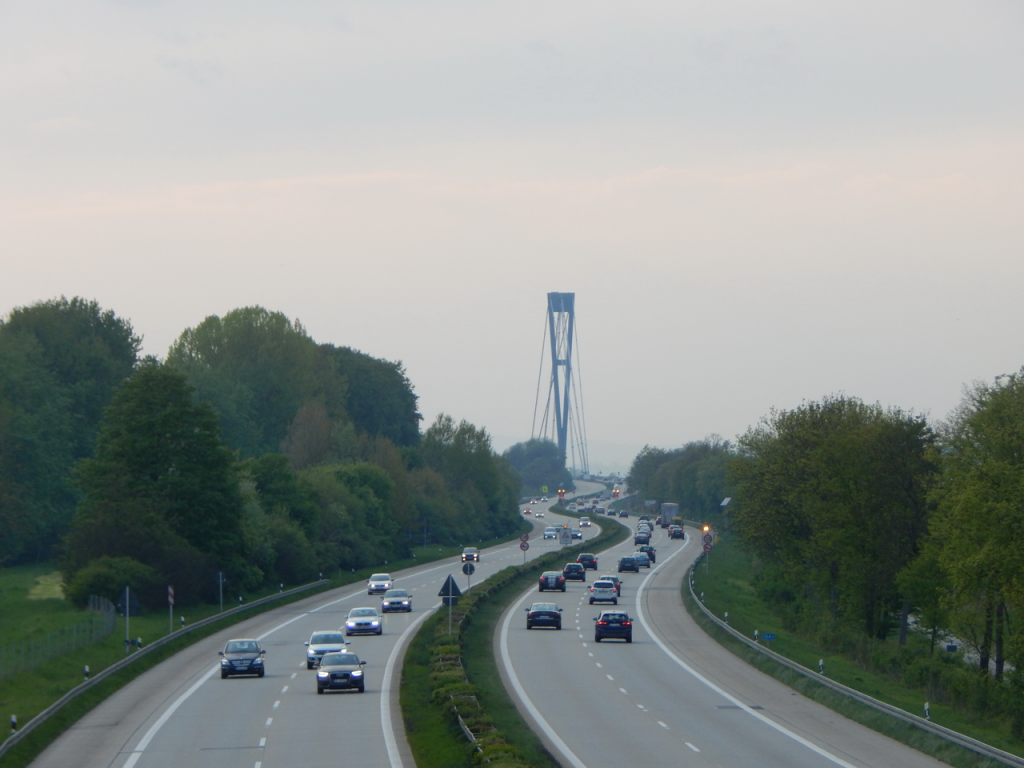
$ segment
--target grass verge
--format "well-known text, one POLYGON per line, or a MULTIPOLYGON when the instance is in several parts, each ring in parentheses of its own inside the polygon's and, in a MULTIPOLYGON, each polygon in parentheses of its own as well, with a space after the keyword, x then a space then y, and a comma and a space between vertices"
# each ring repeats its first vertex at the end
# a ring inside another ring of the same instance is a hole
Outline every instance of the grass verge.
MULTIPOLYGON (((189 633, 146 656, 73 700, 0 758, 3 768, 26 766, 65 730, 109 696, 144 672, 186 647, 224 628, 276 607, 326 591, 364 580, 384 567, 395 571, 455 556, 461 552, 461 547, 428 545, 414 548, 409 558, 366 569, 330 574, 334 581, 329 587, 283 599, 189 633)), ((93 676, 124 657, 125 619, 119 618, 114 632, 99 642, 73 652, 63 653, 39 667, 0 680, 0 711, 16 715, 22 726, 83 681, 83 666, 88 665, 93 676)), ((66 623, 80 620, 79 615, 92 616, 86 612, 78 611, 62 600, 30 600, 27 596, 39 577, 54 571, 50 565, 0 569, 0 604, 4 609, 4 622, 7 627, 7 607, 17 617, 31 616, 33 604, 39 603, 43 618, 34 625, 41 631, 49 631, 66 623)), ((168 615, 160 613, 134 617, 130 621, 131 638, 141 637, 146 644, 168 634, 168 615)), ((200 605, 184 608, 190 623, 217 614, 220 605, 200 605)), ((245 603, 275 591, 242 595, 245 603)), ((511 534, 492 543, 514 540, 519 534, 511 534)))
POLYGON ((412 641, 404 659, 400 698, 407 736, 418 768, 454 768, 486 763, 494 768, 555 768, 558 764, 522 717, 504 686, 493 651, 493 638, 496 625, 508 603, 545 570, 551 570, 580 551, 601 551, 622 541, 631 533, 627 527, 615 525, 603 528, 601 535, 590 541, 548 554, 525 565, 506 568, 478 585, 452 609, 453 633, 449 636, 447 609, 425 622, 412 641), (461 716, 476 737, 477 751, 458 725, 457 715, 461 716))
MULTIPOLYGON (((900 684, 886 675, 868 670, 804 637, 785 631, 780 620, 766 603, 759 599, 752 584, 753 572, 751 561, 738 547, 727 540, 716 545, 708 566, 700 563, 695 572, 695 593, 704 595, 704 605, 721 619, 728 612, 729 626, 750 638, 755 630, 776 634, 770 649, 810 670, 817 670, 819 659, 823 660, 827 678, 911 713, 922 715, 927 693, 900 684)), ((748 663, 804 695, 851 719, 958 768, 994 768, 1002 764, 871 708, 798 673, 741 643, 708 619, 691 596, 684 581, 682 588, 683 601, 691 616, 714 640, 748 663)), ((966 719, 952 708, 932 702, 930 713, 933 722, 1010 753, 1022 755, 1021 747, 1010 742, 1006 734, 993 727, 966 719)))

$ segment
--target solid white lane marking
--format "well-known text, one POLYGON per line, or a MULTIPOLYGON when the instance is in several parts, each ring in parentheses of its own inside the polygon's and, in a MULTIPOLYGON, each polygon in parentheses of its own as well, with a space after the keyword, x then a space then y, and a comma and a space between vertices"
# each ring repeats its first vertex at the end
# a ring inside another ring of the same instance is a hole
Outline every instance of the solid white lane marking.
POLYGON ((219 664, 212 668, 198 680, 173 703, 150 728, 140 741, 125 763, 124 768, 132 768, 157 733, 173 714, 196 690, 219 670, 219 664))
POLYGON ((585 764, 575 755, 564 741, 541 714, 526 692, 513 667, 509 653, 508 640, 508 633, 512 618, 518 611, 521 605, 530 597, 532 592, 532 587, 514 605, 507 613, 501 629, 500 642, 501 657, 510 681, 520 699, 530 714, 552 743, 562 754, 573 768, 586 768, 585 764))
POLYGON ((643 591, 655 573, 675 557, 686 549, 693 537, 687 537, 682 547, 667 558, 662 564, 651 570, 638 589, 635 601, 638 619, 651 638, 677 665, 741 710, 754 717, 783 735, 787 736, 833 763, 844 768, 856 768, 851 764, 772 720, 735 697, 702 675, 673 653, 663 641, 653 633, 645 618, 641 600, 643 591))
POLYGON ((699 754, 700 750, 700 749, 696 747, 696 746, 689 742, 685 742, 686 746, 687 746, 693 751, 699 754))
POLYGON ((271 718, 267 718, 265 725, 265 727, 270 727, 273 721, 273 720, 272 716, 271 718))

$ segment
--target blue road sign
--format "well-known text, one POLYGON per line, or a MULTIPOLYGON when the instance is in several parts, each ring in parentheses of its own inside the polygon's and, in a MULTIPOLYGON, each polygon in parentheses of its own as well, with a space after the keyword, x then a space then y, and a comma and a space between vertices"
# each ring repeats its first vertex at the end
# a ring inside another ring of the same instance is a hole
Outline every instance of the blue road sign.
POLYGON ((774 640, 776 636, 775 635, 774 633, 762 633, 761 638, 767 641, 770 640, 774 640))

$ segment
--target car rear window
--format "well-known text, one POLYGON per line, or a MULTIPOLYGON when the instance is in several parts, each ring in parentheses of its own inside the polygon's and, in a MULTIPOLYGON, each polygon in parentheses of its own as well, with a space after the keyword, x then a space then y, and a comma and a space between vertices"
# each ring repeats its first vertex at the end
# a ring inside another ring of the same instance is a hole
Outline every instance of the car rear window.
POLYGON ((599 581, 594 583, 593 587, 596 589, 614 589, 614 584, 611 582, 603 581, 599 581))
POLYGON ((605 614, 603 617, 604 620, 609 621, 627 621, 628 619, 625 614, 605 614))

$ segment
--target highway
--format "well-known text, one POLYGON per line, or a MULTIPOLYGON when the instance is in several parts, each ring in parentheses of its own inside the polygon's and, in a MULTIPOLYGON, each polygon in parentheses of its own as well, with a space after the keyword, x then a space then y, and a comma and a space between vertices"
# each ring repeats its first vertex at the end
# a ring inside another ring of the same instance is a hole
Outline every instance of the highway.
POLYGON ((562 764, 576 768, 624 765, 714 766, 718 768, 749 768, 756 766, 875 768, 935 768, 946 765, 824 708, 743 663, 711 639, 693 621, 684 608, 679 589, 700 548, 690 528, 684 541, 672 540, 656 528, 657 564, 649 571, 619 574, 624 584, 618 608, 626 609, 634 621, 633 643, 613 639, 594 643, 593 619, 605 605, 588 605, 588 587, 601 573, 614 573, 618 557, 633 552, 632 539, 600 555, 598 571, 588 571, 588 583, 569 582, 566 594, 539 593, 533 586, 511 605, 499 624, 495 644, 500 668, 517 705, 562 764), (563 630, 525 629, 524 608, 537 601, 556 601, 563 609, 563 630))
MULTIPOLYGON (((448 575, 453 574, 465 592, 468 583, 457 557, 394 573, 395 585, 413 593, 413 612, 386 614, 383 636, 352 636, 350 649, 366 662, 366 693, 343 691, 316 695, 315 671, 306 669, 304 644, 315 630, 340 628, 351 607, 380 606, 380 596, 368 596, 362 582, 331 591, 263 613, 197 643, 138 677, 80 720, 31 763, 37 768, 265 768, 274 766, 314 768, 350 764, 412 768, 414 764, 404 736, 397 698, 404 645, 421 622, 441 604, 437 594, 448 575), (256 637, 266 651, 266 676, 220 679, 218 652, 231 637, 256 637)), ((518 540, 484 550, 472 582, 476 584, 507 565, 524 562, 518 540)), ((554 541, 543 542, 538 532, 551 521, 536 522, 527 559, 532 559, 558 546, 554 541)), ((585 537, 595 537, 600 529, 592 527, 585 537)), ((580 483, 589 491, 603 486, 580 483)))

